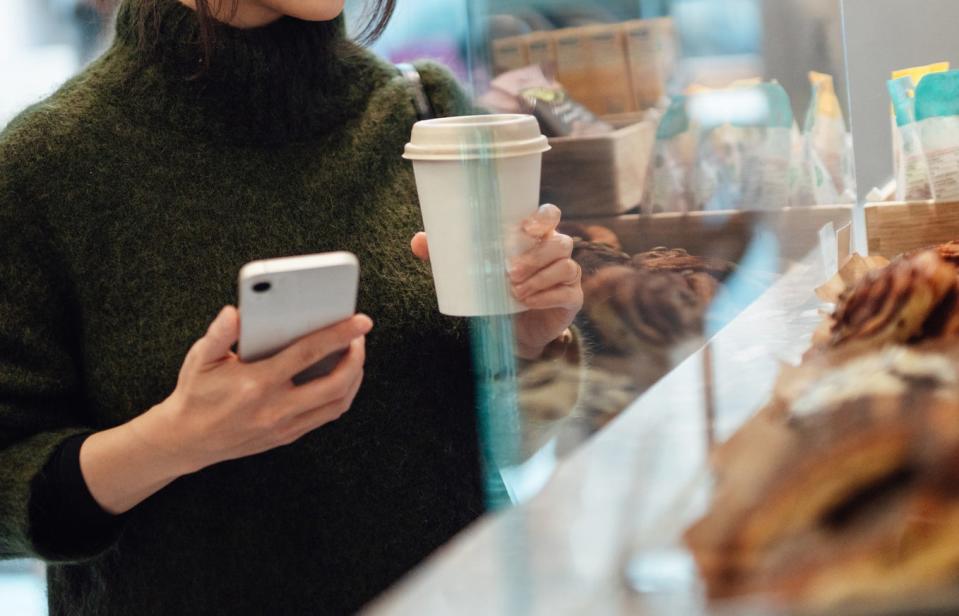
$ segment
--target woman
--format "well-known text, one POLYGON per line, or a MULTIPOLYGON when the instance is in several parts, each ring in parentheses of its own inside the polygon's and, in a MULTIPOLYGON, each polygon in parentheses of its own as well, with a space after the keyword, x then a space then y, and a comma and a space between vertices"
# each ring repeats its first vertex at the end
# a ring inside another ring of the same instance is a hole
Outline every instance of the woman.
MULTIPOLYGON (((394 70, 343 38, 342 0, 242 0, 219 7, 204 0, 125 0, 119 11, 115 45, 85 72, 11 124, 0 140, 0 276, 0 556, 46 559, 52 615, 339 613, 354 612, 482 512, 468 343, 463 322, 439 315, 427 266, 409 253, 420 220, 410 168, 399 158, 415 118, 409 92, 394 70), (334 250, 354 251, 364 269, 359 302, 364 314, 307 337, 271 360, 245 366, 231 352, 238 330, 233 283, 240 267, 249 260, 334 250), (294 389, 289 377, 319 358, 346 347, 350 352, 331 376, 294 389)), ((514 292, 533 309, 517 320, 518 355, 533 360, 565 331, 582 302, 578 269, 569 259, 571 242, 554 231, 559 211, 546 206, 526 226, 541 241, 511 268, 514 292)), ((439 115, 467 111, 466 100, 445 72, 427 64, 420 68, 427 93, 439 115)), ((379 1, 373 31, 380 31, 393 5, 379 1)), ((426 237, 415 236, 414 253, 426 259, 426 237)))

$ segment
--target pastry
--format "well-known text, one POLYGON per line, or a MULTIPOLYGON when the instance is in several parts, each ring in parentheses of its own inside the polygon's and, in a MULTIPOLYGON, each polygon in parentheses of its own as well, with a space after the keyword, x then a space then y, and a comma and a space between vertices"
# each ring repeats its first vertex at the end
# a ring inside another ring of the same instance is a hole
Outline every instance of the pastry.
POLYGON ((954 240, 946 243, 923 248, 909 252, 904 256, 912 257, 924 252, 931 251, 935 251, 943 260, 948 262, 955 266, 959 267, 959 241, 954 240))
MULTIPOLYGON (((942 302, 948 301, 957 284, 957 268, 942 259, 935 251, 926 251, 911 257, 899 259, 884 269, 872 271, 840 298, 833 319, 830 346, 837 347, 854 341, 877 345, 915 341, 921 338, 927 320, 932 317, 942 302)), ((942 329, 950 325, 950 314, 937 314, 935 321, 944 323, 942 329)))
POLYGON ((684 271, 708 273, 719 280, 725 279, 735 268, 732 264, 721 259, 693 256, 683 249, 671 249, 660 247, 647 252, 636 254, 632 259, 633 266, 642 269, 657 271, 684 272, 684 271))
POLYGON ((591 329, 606 349, 627 353, 646 346, 666 346, 678 343, 692 336, 702 335, 704 314, 708 305, 682 275, 669 272, 638 271, 629 267, 615 266, 602 269, 584 283, 585 300, 583 313, 591 329))
POLYGON ((959 355, 947 346, 912 348, 895 346, 864 353, 847 350, 835 351, 783 374, 772 402, 713 455, 718 481, 709 512, 684 535, 706 580, 710 596, 719 598, 759 592, 806 604, 825 605, 844 600, 926 588, 959 575, 959 457, 959 355), (904 537, 910 538, 909 549, 904 549, 904 537))
POLYGON ((627 265, 630 261, 630 256, 606 245, 580 240, 575 240, 572 258, 582 267, 584 280, 606 267, 627 265))
POLYGON ((622 251, 622 244, 616 234, 611 230, 602 226, 595 225, 584 228, 590 241, 595 243, 604 244, 617 251, 622 251))
POLYGON ((558 231, 575 239, 579 239, 591 243, 602 244, 616 251, 622 251, 622 244, 616 233, 606 227, 598 225, 590 225, 588 226, 573 222, 564 222, 559 225, 558 231))
POLYGON ((959 267, 959 241, 952 241, 935 247, 937 252, 941 258, 955 266, 959 267))

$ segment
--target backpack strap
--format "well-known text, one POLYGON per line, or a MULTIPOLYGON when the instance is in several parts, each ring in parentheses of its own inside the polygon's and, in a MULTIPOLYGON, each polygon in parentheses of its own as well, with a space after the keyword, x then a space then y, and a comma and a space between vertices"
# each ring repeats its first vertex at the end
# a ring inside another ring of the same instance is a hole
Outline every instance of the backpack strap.
POLYGON ((413 104, 419 121, 436 118, 436 116, 423 85, 420 73, 414 65, 409 63, 403 63, 395 65, 400 75, 408 85, 410 91, 413 104))

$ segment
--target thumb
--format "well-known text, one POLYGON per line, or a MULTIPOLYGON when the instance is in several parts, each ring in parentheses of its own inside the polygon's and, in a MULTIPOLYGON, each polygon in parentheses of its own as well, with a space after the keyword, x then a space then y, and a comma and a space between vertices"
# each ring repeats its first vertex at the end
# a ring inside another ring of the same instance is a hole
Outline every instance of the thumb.
POLYGON ((239 335, 239 319, 236 307, 228 306, 221 310, 209 327, 206 333, 197 346, 197 359, 201 365, 212 363, 223 359, 231 353, 231 347, 237 342, 239 335))
POLYGON ((428 261, 430 258, 427 234, 423 232, 419 232, 414 235, 411 242, 411 248, 414 255, 424 261, 428 261))
POLYGON ((562 216, 561 211, 557 206, 550 204, 544 204, 531 216, 524 221, 523 226, 523 231, 528 235, 537 239, 544 239, 552 233, 557 228, 561 221, 562 216))

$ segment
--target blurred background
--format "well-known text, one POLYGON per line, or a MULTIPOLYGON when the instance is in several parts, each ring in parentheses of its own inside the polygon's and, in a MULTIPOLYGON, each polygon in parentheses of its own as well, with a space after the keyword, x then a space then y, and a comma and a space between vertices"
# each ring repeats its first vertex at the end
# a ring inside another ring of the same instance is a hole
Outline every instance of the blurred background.
MULTIPOLYGON (((474 33, 488 23, 491 38, 542 30, 670 15, 674 17, 691 80, 716 81, 730 75, 775 77, 790 92, 795 109, 804 109, 809 100, 807 71, 816 70, 834 74, 841 101, 845 102, 840 11, 837 0, 484 0, 400 0, 393 23, 374 49, 394 62, 427 57, 443 62, 466 81, 472 63, 480 73, 486 37, 474 33), (714 67, 725 66, 722 77, 714 67)), ((98 8, 96 0, 5 0, 0 28, 0 127, 27 104, 40 100, 99 53, 109 42, 112 26, 109 12, 98 8)), ((362 0, 347 3, 352 18, 363 12, 362 0)))
POLYGON ((22 108, 45 97, 99 53, 109 41, 110 14, 96 8, 95 0, 4 0, 3 11, 0 15, 0 126, 4 125, 22 108))

